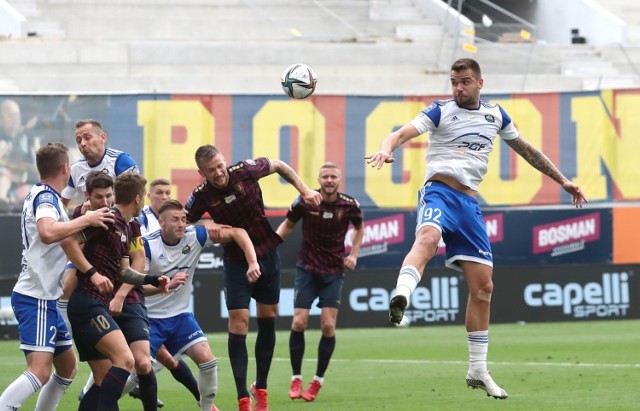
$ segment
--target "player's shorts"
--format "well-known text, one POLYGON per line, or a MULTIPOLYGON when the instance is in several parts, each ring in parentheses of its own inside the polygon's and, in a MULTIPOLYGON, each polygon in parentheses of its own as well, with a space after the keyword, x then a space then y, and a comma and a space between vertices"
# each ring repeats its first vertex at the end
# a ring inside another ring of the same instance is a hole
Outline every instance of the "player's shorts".
POLYGON ((252 297, 256 302, 268 305, 278 304, 280 295, 280 258, 277 250, 272 250, 268 255, 258 260, 261 273, 261 277, 251 285, 247 279, 246 273, 249 266, 245 263, 225 263, 224 268, 224 281, 226 304, 228 310, 239 309, 248 309, 252 297))
POLYGON ((443 183, 435 181, 428 181, 419 191, 417 219, 416 233, 425 226, 432 226, 440 230, 443 240, 446 245, 446 266, 461 271, 459 261, 472 261, 486 265, 493 266, 491 248, 482 214, 476 198, 460 192, 443 183))
POLYGON ((176 358, 180 357, 192 346, 202 341, 208 341, 192 313, 183 313, 176 316, 168 318, 150 318, 149 320, 151 327, 151 337, 150 341, 151 349, 151 356, 154 357, 162 345, 165 345, 170 354, 176 358))
POLYGON ((90 296, 83 294, 76 290, 71 296, 68 303, 68 315, 72 328, 74 341, 80 357, 80 361, 89 361, 105 359, 107 358, 95 348, 96 344, 107 334, 120 329, 118 325, 109 312, 107 307, 99 300, 90 296))
POLYGON ((143 304, 137 303, 124 303, 121 313, 117 316, 113 317, 116 322, 123 333, 128 344, 138 341, 150 341, 150 326, 147 314, 147 308, 143 304))
POLYGON ((20 349, 26 352, 48 352, 52 353, 56 356, 64 352, 72 347, 72 338, 62 316, 56 306, 56 300, 43 300, 21 294, 16 292, 12 292, 11 297, 11 302, 18 325, 20 344, 20 349))
POLYGON ((344 281, 344 274, 336 275, 322 275, 297 267, 295 279, 294 308, 310 309, 314 300, 318 297, 319 301, 317 307, 321 308, 326 307, 339 309, 344 281))

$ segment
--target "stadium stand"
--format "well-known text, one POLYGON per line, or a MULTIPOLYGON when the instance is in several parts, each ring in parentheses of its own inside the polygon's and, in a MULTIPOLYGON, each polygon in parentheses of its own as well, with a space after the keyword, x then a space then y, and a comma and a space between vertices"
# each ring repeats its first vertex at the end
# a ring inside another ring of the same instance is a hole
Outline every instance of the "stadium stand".
MULTIPOLYGON (((474 57, 485 67, 487 92, 582 90, 598 87, 633 87, 638 85, 638 74, 630 61, 640 54, 640 48, 583 44, 546 44, 533 41, 514 41, 514 33, 507 33, 508 42, 489 42, 472 34, 454 35, 468 28, 470 20, 463 18, 453 26, 455 16, 444 22, 441 14, 425 7, 438 3, 445 9, 447 3, 430 0, 136 0, 104 0, 98 3, 88 0, 10 0, 11 4, 27 18, 25 31, 30 37, 0 41, 0 92, 170 92, 227 94, 238 93, 270 94, 280 92, 278 80, 283 69, 293 62, 303 62, 314 67, 320 78, 319 92, 325 94, 439 94, 448 90, 448 65, 452 58, 471 54, 462 50, 463 43, 474 43, 480 50, 474 57)), ((615 12, 640 22, 640 8, 631 1, 600 1, 615 12)), ((627 29, 630 41, 640 36, 640 26, 632 19, 627 29)))

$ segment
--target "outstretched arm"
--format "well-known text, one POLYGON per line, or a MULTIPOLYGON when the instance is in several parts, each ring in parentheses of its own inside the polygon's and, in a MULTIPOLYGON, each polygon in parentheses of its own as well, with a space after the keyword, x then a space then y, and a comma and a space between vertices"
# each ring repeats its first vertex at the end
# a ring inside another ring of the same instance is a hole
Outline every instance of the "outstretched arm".
POLYGON ((582 208, 583 202, 588 202, 586 198, 583 194, 579 186, 567 179, 545 154, 533 146, 520 136, 511 140, 504 140, 513 150, 535 168, 555 181, 562 186, 565 191, 572 195, 572 202, 575 207, 582 208))
POLYGON ((287 164, 280 160, 274 159, 270 161, 270 173, 277 173, 297 189, 305 203, 309 204, 318 205, 322 202, 322 196, 318 191, 312 190, 305 184, 297 173, 287 164))
POLYGON ((384 139, 378 152, 364 157, 367 163, 376 168, 379 169, 386 163, 392 163, 396 160, 392 156, 392 152, 403 143, 420 135, 419 131, 411 124, 409 123, 399 129, 391 133, 384 139))

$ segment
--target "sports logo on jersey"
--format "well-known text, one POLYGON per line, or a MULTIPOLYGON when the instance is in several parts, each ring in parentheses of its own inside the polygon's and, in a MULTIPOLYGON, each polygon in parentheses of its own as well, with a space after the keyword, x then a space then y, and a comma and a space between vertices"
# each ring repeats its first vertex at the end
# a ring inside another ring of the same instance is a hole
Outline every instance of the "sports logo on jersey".
POLYGON ((236 200, 236 196, 232 194, 224 198, 225 203, 228 204, 236 200))
POLYGON ((454 115, 451 120, 452 122, 459 121, 458 117, 454 115))
POLYGON ((333 213, 329 212, 324 212, 322 216, 323 219, 329 219, 333 218, 333 213))
POLYGON ((317 211, 310 211, 309 213, 310 215, 319 216, 319 212, 317 211))
POLYGON ((234 189, 235 191, 244 195, 245 195, 245 193, 243 185, 241 183, 237 183, 239 184, 234 185, 234 189))
POLYGON ((163 253, 160 253, 159 257, 158 255, 158 259, 166 259, 165 255, 163 253))
POLYGON ((115 233, 120 236, 121 242, 126 243, 127 241, 127 237, 125 233, 118 231, 115 233))
POLYGON ((493 115, 489 114, 485 115, 485 117, 486 121, 490 123, 494 123, 495 121, 495 117, 493 115))
POLYGON ((190 253, 191 251, 191 247, 189 245, 185 245, 182 250, 182 254, 186 254, 185 255, 190 253))
POLYGON ((252 159, 249 159, 245 160, 246 163, 250 165, 255 166, 256 164, 254 160, 252 159))

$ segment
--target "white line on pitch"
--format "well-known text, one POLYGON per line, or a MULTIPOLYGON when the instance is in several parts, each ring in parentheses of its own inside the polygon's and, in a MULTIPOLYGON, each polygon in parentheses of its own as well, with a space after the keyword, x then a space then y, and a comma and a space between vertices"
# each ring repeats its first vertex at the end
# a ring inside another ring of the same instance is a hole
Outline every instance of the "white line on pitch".
MULTIPOLYGON (((554 367, 577 367, 610 368, 640 368, 640 364, 613 364, 603 363, 599 364, 595 363, 578 363, 560 362, 556 363, 552 362, 510 362, 488 361, 488 365, 505 366, 531 366, 554 367)), ((468 361, 452 360, 406 360, 384 359, 340 359, 332 358, 330 362, 352 362, 375 363, 391 363, 396 364, 400 363, 409 364, 432 364, 455 365, 468 365, 468 361)), ((287 358, 273 358, 274 361, 291 361, 287 358)), ((317 359, 309 358, 304 361, 317 361, 317 359)))

